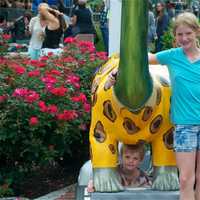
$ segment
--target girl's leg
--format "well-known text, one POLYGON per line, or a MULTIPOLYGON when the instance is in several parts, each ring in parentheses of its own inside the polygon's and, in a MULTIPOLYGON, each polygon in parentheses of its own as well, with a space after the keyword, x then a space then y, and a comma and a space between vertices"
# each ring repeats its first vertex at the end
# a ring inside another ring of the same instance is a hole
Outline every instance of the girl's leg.
POLYGON ((177 165, 179 170, 180 188, 180 200, 195 200, 194 193, 195 174, 195 167, 196 153, 194 152, 176 152, 176 157, 177 165))
POLYGON ((196 159, 197 157, 197 162, 196 177, 196 182, 195 193, 196 197, 195 195, 195 200, 200 200, 200 149, 197 153, 196 159))

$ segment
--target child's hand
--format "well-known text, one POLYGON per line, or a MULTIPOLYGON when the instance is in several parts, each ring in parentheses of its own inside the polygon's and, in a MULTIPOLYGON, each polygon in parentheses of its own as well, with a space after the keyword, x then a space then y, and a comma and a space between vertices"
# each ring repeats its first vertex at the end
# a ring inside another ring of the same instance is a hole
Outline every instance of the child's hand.
POLYGON ((91 180, 88 182, 87 191, 88 192, 90 193, 95 191, 94 185, 93 184, 93 180, 91 180))

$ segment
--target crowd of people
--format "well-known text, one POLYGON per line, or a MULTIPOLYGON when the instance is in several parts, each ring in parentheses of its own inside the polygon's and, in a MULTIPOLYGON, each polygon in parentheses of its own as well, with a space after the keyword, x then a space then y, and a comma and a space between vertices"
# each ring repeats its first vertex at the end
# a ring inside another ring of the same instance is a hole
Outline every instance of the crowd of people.
MULTIPOLYGON (((200 83, 200 49, 198 39, 200 35, 200 28, 196 11, 192 10, 194 14, 186 12, 180 14, 175 12, 175 5, 169 1, 165 4, 160 2, 156 4, 154 11, 149 5, 149 24, 148 43, 155 42, 155 50, 156 54, 149 54, 149 63, 166 65, 169 70, 172 90, 171 103, 171 110, 170 114, 171 120, 175 125, 174 138, 174 150, 176 155, 177 165, 179 170, 180 186, 180 200, 200 200, 200 83), (162 51, 162 37, 172 20, 175 20, 173 33, 176 40, 177 48, 162 51)), ((23 39, 30 38, 29 49, 29 53, 32 59, 38 59, 41 54, 45 54, 51 51, 58 54, 61 50, 59 45, 63 35, 75 37, 78 33, 91 33, 95 35, 96 33, 92 19, 91 11, 86 6, 87 0, 78 0, 74 7, 70 21, 58 7, 54 7, 48 3, 40 2, 37 7, 37 15, 33 18, 28 11, 11 25, 7 26, 4 18, 0 15, 0 27, 6 32, 11 32, 16 42, 23 39)), ((143 158, 143 153, 139 153, 132 147, 125 145, 122 151, 122 163, 119 164, 118 169, 122 184, 126 186, 138 186, 151 184, 148 177, 138 167, 143 158), (130 160, 137 162, 134 168, 128 169, 128 162, 130 165, 130 160)), ((102 4, 100 23, 105 43, 108 45, 108 30, 107 11, 102 4)), ((95 191, 91 181, 88 186, 88 191, 95 191)), ((4 0, 2 5, 11 6, 11 1, 4 0)))
POLYGON ((98 41, 97 33, 93 22, 93 18, 92 14, 91 9, 86 6, 88 0, 80 0, 74 1, 71 14, 70 16, 66 15, 65 9, 66 7, 63 0, 54 1, 53 5, 53 1, 46 3, 38 0, 39 3, 36 7, 36 1, 33 1, 35 4, 34 10, 37 6, 37 11, 30 12, 29 10, 25 11, 24 14, 12 22, 8 23, 5 16, 1 15, 0 18, 0 31, 7 33, 11 33, 12 37, 12 42, 17 43, 24 43, 30 46, 28 51, 31 59, 38 59, 42 53, 46 54, 48 51, 52 51, 54 53, 58 53, 61 51, 60 46, 63 42, 63 38, 70 37, 75 37, 79 34, 92 34, 94 37, 94 42, 98 41))

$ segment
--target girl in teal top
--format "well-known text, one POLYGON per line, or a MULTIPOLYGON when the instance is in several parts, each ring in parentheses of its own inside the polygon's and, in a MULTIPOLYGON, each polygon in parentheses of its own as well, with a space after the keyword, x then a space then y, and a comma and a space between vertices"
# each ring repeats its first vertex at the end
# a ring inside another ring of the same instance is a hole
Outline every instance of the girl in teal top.
POLYGON ((186 12, 178 15, 174 23, 174 34, 178 48, 175 48, 157 53, 158 54, 149 54, 149 60, 150 64, 160 64, 167 65, 169 71, 172 91, 171 98, 171 107, 170 111, 171 121, 175 124, 174 139, 174 149, 176 153, 177 166, 179 170, 180 188, 180 200, 200 200, 200 51, 199 44, 197 39, 200 34, 200 28, 197 17, 191 13, 186 12))

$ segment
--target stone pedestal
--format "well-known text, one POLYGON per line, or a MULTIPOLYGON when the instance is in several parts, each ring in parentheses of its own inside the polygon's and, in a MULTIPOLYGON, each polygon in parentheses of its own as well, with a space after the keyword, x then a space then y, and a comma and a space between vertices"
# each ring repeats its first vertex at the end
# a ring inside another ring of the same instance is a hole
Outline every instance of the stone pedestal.
POLYGON ((139 188, 135 188, 133 189, 127 190, 123 192, 111 193, 98 193, 96 192, 91 194, 91 200, 178 200, 179 198, 179 192, 177 191, 156 191, 151 189, 139 188))

